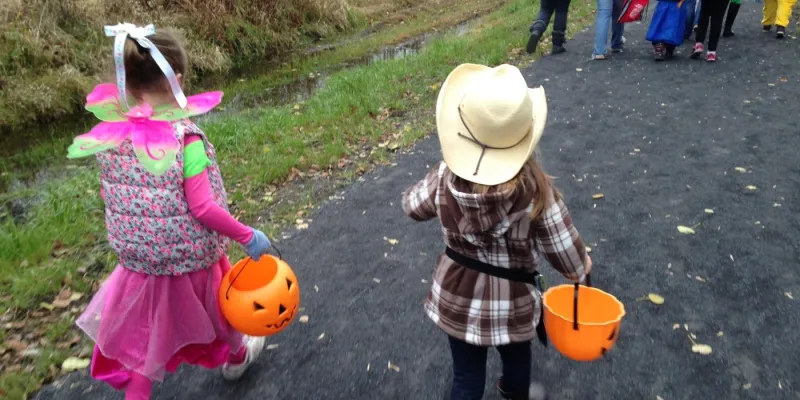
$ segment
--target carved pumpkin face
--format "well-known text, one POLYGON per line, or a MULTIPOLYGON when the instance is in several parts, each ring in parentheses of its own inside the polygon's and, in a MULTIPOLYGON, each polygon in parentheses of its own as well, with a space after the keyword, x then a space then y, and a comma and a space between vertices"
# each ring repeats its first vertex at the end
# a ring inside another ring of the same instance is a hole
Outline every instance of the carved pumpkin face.
POLYGON ((223 278, 219 293, 220 305, 223 314, 228 321, 237 331, 250 336, 267 336, 275 334, 286 328, 294 318, 299 308, 300 291, 297 279, 292 270, 285 262, 269 255, 265 255, 257 262, 248 257, 238 262, 223 278))
POLYGON ((612 349, 618 338, 621 321, 625 314, 624 305, 613 296, 599 289, 580 286, 577 305, 578 313, 578 319, 577 330, 573 317, 575 309, 575 293, 572 285, 562 285, 552 288, 545 293, 542 299, 545 307, 543 320, 548 338, 555 348, 561 353, 571 359, 578 361, 591 361, 599 359, 612 349))

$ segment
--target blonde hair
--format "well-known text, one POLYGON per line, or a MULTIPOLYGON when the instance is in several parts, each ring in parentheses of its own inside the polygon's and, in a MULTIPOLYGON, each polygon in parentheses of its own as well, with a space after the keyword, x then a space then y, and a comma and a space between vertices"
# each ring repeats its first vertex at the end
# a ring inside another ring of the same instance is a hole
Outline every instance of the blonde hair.
MULTIPOLYGON (((124 60, 127 90, 137 97, 146 92, 160 91, 170 91, 168 82, 164 73, 154 60, 149 50, 138 45, 135 40, 128 38, 124 48, 124 60)), ((158 29, 155 34, 147 37, 158 49, 170 65, 176 75, 186 76, 188 65, 188 59, 183 46, 176 36, 167 30, 158 29)))
POLYGON ((472 188, 474 193, 485 194, 493 190, 498 191, 524 190, 528 178, 525 174, 531 174, 536 186, 536 193, 532 202, 533 208, 529 216, 531 220, 540 220, 547 206, 548 199, 552 196, 557 201, 561 199, 561 195, 552 183, 552 177, 546 174, 540 164, 535 158, 531 157, 516 176, 507 182, 498 185, 490 186, 473 183, 472 188))

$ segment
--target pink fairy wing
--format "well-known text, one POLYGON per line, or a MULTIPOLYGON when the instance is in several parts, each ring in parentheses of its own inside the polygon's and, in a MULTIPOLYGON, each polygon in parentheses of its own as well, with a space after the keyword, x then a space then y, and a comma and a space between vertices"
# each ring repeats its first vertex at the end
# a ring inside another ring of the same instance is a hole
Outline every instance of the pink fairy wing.
POLYGON ((102 151, 117 147, 127 138, 131 131, 133 124, 126 122, 119 122, 115 123, 109 122, 101 122, 88 132, 75 138, 72 145, 68 149, 68 153, 67 157, 71 159, 80 158, 95 154, 102 151))
POLYGON ((96 86, 92 92, 87 97, 85 108, 96 116, 99 120, 110 122, 119 122, 128 120, 124 113, 119 98, 117 87, 113 84, 104 83, 96 86))
POLYGON ((154 112, 153 120, 164 121, 175 121, 207 113, 221 103, 223 92, 218 91, 214 92, 208 92, 187 97, 187 106, 183 109, 173 105, 168 105, 157 108, 154 112))
POLYGON ((138 159, 147 170, 156 175, 162 175, 172 166, 177 157, 177 153, 180 148, 180 144, 175 135, 174 127, 167 121, 159 121, 147 120, 136 124, 131 133, 131 138, 134 151, 138 159))

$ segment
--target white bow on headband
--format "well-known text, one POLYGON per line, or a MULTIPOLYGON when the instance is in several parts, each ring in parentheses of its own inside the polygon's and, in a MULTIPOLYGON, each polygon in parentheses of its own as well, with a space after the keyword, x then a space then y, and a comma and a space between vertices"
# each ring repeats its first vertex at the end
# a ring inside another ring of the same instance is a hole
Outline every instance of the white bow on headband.
POLYGON ((129 37, 135 40, 141 47, 149 50, 153 59, 164 73, 170 85, 173 94, 177 102, 181 108, 185 108, 187 104, 187 100, 181 88, 176 75, 169 63, 160 52, 158 49, 147 37, 155 34, 155 28, 153 24, 141 27, 128 23, 125 23, 112 26, 105 26, 104 30, 107 37, 115 37, 114 51, 117 85, 120 98, 124 107, 129 108, 127 101, 126 80, 124 61, 124 47, 126 38, 129 37))

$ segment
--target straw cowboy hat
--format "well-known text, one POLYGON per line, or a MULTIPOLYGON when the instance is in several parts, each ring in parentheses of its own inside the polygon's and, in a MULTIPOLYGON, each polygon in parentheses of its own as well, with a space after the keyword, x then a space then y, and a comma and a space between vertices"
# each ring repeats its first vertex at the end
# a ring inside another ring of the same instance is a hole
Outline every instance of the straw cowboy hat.
POLYGON ((547 115, 547 104, 543 88, 530 89, 518 68, 508 65, 502 65, 495 68, 472 64, 463 64, 452 71, 443 85, 438 98, 436 112, 438 133, 444 161, 453 173, 465 180, 483 185, 495 185, 507 182, 516 176, 533 152, 543 132, 547 115))

